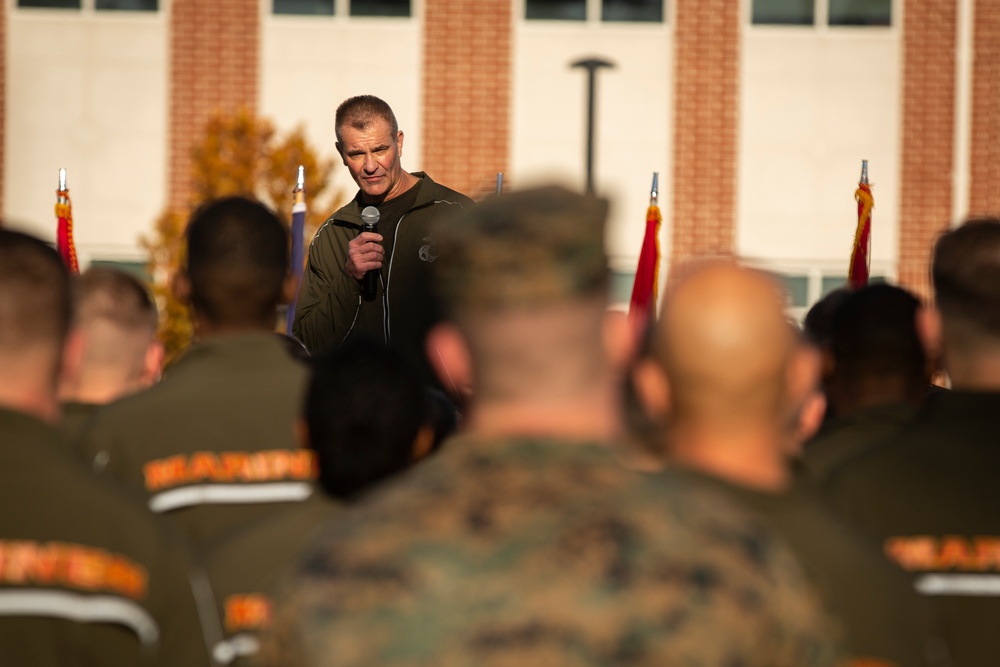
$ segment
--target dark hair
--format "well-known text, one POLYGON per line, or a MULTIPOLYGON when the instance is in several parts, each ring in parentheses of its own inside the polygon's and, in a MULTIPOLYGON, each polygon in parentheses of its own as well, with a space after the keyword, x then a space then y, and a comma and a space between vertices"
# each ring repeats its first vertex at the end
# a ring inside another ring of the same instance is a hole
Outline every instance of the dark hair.
POLYGON ((427 411, 423 387, 396 352, 370 340, 362 339, 314 360, 314 372, 306 394, 305 417, 309 432, 310 444, 317 454, 320 486, 331 496, 345 498, 409 466, 412 458, 413 445, 420 428, 425 424, 427 411))
POLYGON ((389 124, 391 135, 394 141, 398 131, 398 123, 392 110, 386 102, 372 95, 361 95, 347 99, 339 105, 335 117, 335 131, 338 142, 342 142, 341 128, 346 124, 358 130, 366 129, 374 119, 379 118, 384 120, 389 124))
POLYGON ((70 326, 73 309, 69 275, 58 253, 39 239, 23 233, 0 228, 0 351, 7 353, 15 352, 33 343, 44 341, 55 351, 61 350, 70 326))
POLYGON ((946 320, 959 320, 983 334, 990 336, 1000 336, 1000 218, 980 218, 969 220, 959 227, 944 233, 939 238, 934 248, 932 275, 938 309, 946 320))
POLYGON ((242 197, 235 196, 215 200, 199 208, 192 217, 186 231, 187 251, 187 272, 190 279, 192 304, 200 315, 213 322, 243 326, 262 323, 275 318, 289 264, 289 232, 272 210, 259 202, 242 197))
POLYGON ((848 298, 851 293, 847 288, 841 287, 831 291, 813 305, 807 313, 804 319, 802 328, 803 334, 808 342, 820 347, 828 346, 830 342, 831 329, 834 316, 837 309, 848 298))
POLYGON ((124 271, 108 267, 97 266, 89 269, 76 279, 77 319, 84 323, 92 318, 107 320, 124 329, 133 330, 157 328, 157 308, 144 284, 134 276, 124 271))
POLYGON ((854 378, 887 375, 902 377, 914 383, 926 383, 926 356, 916 329, 916 316, 921 304, 915 296, 906 290, 889 284, 875 284, 848 293, 834 313, 831 322, 829 346, 835 361, 836 374, 849 382, 854 378))

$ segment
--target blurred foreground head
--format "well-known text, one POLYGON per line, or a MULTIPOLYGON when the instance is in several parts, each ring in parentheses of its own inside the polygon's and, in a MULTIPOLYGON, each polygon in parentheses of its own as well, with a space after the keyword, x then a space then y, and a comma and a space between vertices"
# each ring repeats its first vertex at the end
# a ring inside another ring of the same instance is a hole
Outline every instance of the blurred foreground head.
POLYGON ((603 345, 608 271, 604 240, 608 203, 552 185, 488 199, 459 217, 437 226, 434 238, 440 255, 434 264, 435 285, 449 322, 433 330, 428 338, 428 355, 447 389, 473 392, 473 422, 493 407, 521 405, 551 406, 586 403, 607 384, 608 363, 603 345))
POLYGON ((81 355, 77 364, 67 369, 61 381, 60 400, 97 404, 103 404, 151 385, 159 375, 164 349, 157 339, 157 309, 145 286, 135 277, 125 272, 107 267, 91 267, 75 281, 76 315, 73 328, 81 335, 81 355))
MULTIPOLYGON (((818 376, 818 358, 814 351, 803 344, 784 314, 784 295, 779 285, 765 274, 730 263, 714 263, 695 267, 666 293, 650 352, 652 363, 640 364, 636 377, 637 388, 650 414, 667 426, 668 455, 677 461, 760 485, 779 486, 785 484, 788 457, 794 454, 792 436, 799 427, 802 410, 813 395, 818 376)), ((818 414, 810 418, 818 422, 818 414)))
POLYGON ((66 339, 72 316, 71 288, 68 274, 57 252, 38 239, 22 233, 0 228, 0 405, 47 419, 54 419, 58 413, 55 398, 57 378, 61 367, 66 339))
POLYGON ((370 340, 361 339, 313 361, 314 369, 306 395, 304 413, 306 433, 304 438, 316 453, 319 467, 318 482, 327 494, 336 498, 346 499, 404 469, 431 451, 454 427, 437 432, 437 426, 448 415, 434 416, 438 406, 397 352, 370 340))
POLYGON ((932 314, 923 324, 925 341, 932 353, 940 349, 945 367, 956 389, 1000 390, 1000 277, 1000 218, 985 218, 971 220, 943 234, 937 242, 934 250, 932 274, 937 310, 940 314, 940 320, 932 314))
POLYGON ((294 289, 294 281, 289 272, 289 232, 273 211, 261 203, 247 198, 235 196, 219 199, 205 204, 194 213, 185 232, 186 250, 185 271, 177 276, 175 288, 178 298, 191 304, 200 332, 233 331, 252 329, 274 330, 278 304, 290 300, 294 289))
POLYGON ((931 371, 917 332, 917 318, 921 303, 914 295, 902 288, 886 284, 874 284, 848 293, 832 315, 829 338, 824 354, 828 355, 826 365, 830 370, 827 382, 827 390, 832 411, 837 416, 847 415, 857 409, 875 405, 905 402, 918 403, 927 392, 931 371))

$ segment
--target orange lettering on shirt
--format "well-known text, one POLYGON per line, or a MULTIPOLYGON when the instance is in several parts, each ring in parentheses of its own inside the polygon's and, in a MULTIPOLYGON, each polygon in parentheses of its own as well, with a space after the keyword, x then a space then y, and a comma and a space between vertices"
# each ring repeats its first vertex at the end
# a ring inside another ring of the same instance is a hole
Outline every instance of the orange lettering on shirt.
POLYGON ((195 482, 206 480, 218 480, 222 474, 222 467, 217 456, 214 452, 197 452, 191 456, 188 466, 189 472, 187 476, 190 481, 195 482))
POLYGON ((250 629, 259 629, 267 626, 271 619, 271 603, 268 597, 260 593, 229 595, 225 600, 224 607, 225 625, 227 630, 232 632, 250 629))
POLYGON ((0 582, 17 585, 31 584, 58 585, 79 590, 116 592, 134 599, 141 599, 146 596, 148 588, 148 570, 124 556, 88 546, 55 542, 41 543, 30 541, 9 542, 0 540, 0 582))
POLYGON ((1000 537, 990 536, 977 536, 972 538, 950 535, 937 538, 930 536, 893 537, 886 540, 884 547, 887 555, 905 569, 911 571, 944 571, 948 570, 971 571, 1000 571, 1000 537))

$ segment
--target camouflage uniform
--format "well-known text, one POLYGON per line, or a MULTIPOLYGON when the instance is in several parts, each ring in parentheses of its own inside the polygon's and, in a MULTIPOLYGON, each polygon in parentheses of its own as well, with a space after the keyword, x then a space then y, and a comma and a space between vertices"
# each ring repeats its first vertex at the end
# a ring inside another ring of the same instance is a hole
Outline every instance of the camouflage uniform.
POLYGON ((713 494, 696 490, 679 477, 642 475, 621 467, 612 448, 603 444, 525 438, 494 441, 466 438, 453 441, 439 456, 375 495, 326 529, 302 558, 265 643, 266 665, 437 665, 542 665, 589 666, 596 665, 811 666, 834 665, 837 654, 828 624, 793 560, 762 527, 713 494))

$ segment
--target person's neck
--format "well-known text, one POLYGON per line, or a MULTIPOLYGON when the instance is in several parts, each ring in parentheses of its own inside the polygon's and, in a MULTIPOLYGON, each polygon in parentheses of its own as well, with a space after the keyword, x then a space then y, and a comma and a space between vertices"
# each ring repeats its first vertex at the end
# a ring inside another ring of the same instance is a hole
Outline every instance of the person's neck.
POLYGON ((274 333, 274 321, 251 323, 236 323, 214 322, 195 315, 194 329, 198 340, 206 340, 219 337, 241 334, 260 333, 274 333))
POLYGON ((33 416, 50 423, 56 422, 60 417, 60 409, 59 404, 51 387, 45 387, 25 382, 0 383, 0 405, 11 410, 33 416))
POLYGON ((471 409, 466 420, 465 431, 478 437, 495 438, 526 436, 548 437, 568 440, 609 442, 617 438, 620 432, 620 420, 616 406, 618 402, 607 392, 591 391, 587 394, 563 399, 489 400, 476 403, 471 409))
POLYGON ((923 383, 915 383, 898 376, 880 376, 876 377, 858 377, 847 383, 835 382, 831 383, 828 389, 831 403, 837 416, 844 416, 856 411, 877 406, 904 403, 919 404, 925 394, 928 381, 923 383))
POLYGON ((782 436, 778 429, 760 425, 743 425, 739 428, 721 431, 713 426, 681 425, 672 426, 668 437, 666 450, 671 463, 690 468, 739 486, 767 493, 781 493, 788 488, 791 478, 789 467, 779 445, 782 436))
POLYGON ((104 405, 128 394, 134 393, 142 388, 138 378, 131 378, 127 372, 104 372, 96 371, 82 371, 77 380, 60 388, 59 398, 62 403, 72 402, 95 405, 104 405))

